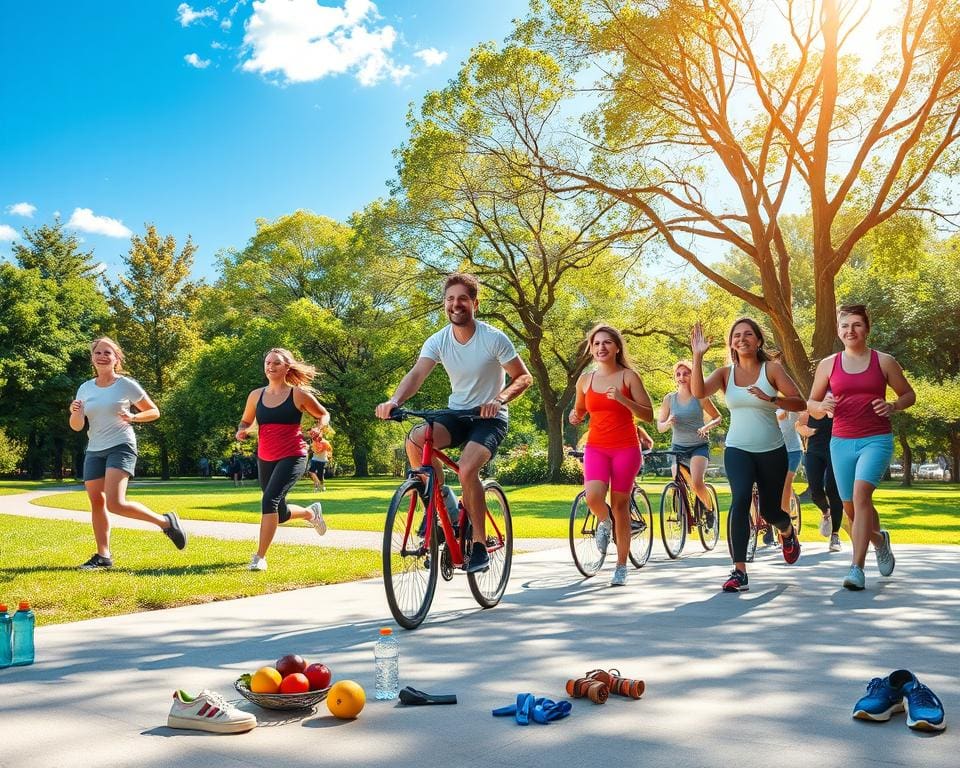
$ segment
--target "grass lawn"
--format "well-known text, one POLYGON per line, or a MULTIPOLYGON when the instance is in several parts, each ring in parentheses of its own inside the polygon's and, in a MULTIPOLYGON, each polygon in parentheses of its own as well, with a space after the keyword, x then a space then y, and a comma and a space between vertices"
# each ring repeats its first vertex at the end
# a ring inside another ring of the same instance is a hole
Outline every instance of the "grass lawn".
MULTIPOLYGON (((934 482, 905 489, 894 483, 884 483, 875 496, 882 520, 894 543, 960 544, 960 521, 956 515, 960 504, 960 487, 934 482)), ((256 523, 259 518, 259 489, 252 485, 236 490, 228 480, 214 479, 207 481, 176 481, 135 485, 130 494, 160 513, 176 509, 184 519, 214 520, 256 523)), ((316 499, 323 500, 325 518, 331 526, 342 529, 381 531, 384 515, 398 481, 393 478, 354 479, 338 478, 327 481, 328 492, 314 495, 309 481, 301 482, 290 495, 291 501, 307 504, 316 499)), ((518 537, 566 537, 570 504, 579 487, 566 485, 538 485, 507 489, 514 518, 514 534, 518 537)), ((37 500, 36 504, 82 510, 89 509, 85 494, 81 491, 54 495, 37 500)), ((810 502, 802 505, 807 540, 818 537, 815 526, 820 513, 810 502)), ((659 495, 666 479, 650 478, 641 483, 649 493, 656 519, 659 509, 659 495)), ((724 511, 729 504, 729 492, 726 483, 716 482, 721 507, 724 511)), ((722 518, 721 536, 725 531, 725 512, 722 518)), ((805 486, 801 480, 797 485, 798 491, 805 486)))
POLYGON ((111 534, 111 545, 117 565, 109 571, 89 572, 78 570, 76 566, 87 560, 94 549, 90 525, 65 521, 51 521, 2 515, 0 519, 0 600, 14 606, 20 599, 30 600, 40 624, 53 624, 284 591, 310 586, 351 581, 377 575, 380 571, 380 553, 367 550, 338 550, 311 546, 276 544, 269 551, 270 570, 263 572, 247 571, 252 543, 191 536, 188 549, 178 552, 165 537, 151 532, 115 528, 111 534))

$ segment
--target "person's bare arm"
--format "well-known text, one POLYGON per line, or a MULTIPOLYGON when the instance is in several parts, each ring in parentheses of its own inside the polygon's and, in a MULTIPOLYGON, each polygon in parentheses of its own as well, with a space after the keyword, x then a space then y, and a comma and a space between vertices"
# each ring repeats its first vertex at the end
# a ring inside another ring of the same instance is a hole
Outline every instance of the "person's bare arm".
POLYGON ((309 414, 315 418, 320 426, 324 427, 328 425, 330 421, 330 416, 327 410, 317 399, 311 392, 298 387, 294 389, 294 403, 298 409, 309 414))
POLYGON ((414 365, 401 381, 391 398, 384 402, 377 405, 375 412, 377 417, 381 419, 388 419, 393 410, 401 405, 418 392, 423 383, 436 365, 437 361, 427 357, 420 357, 414 365))
POLYGON ((590 374, 582 374, 579 378, 575 385, 576 393, 575 405, 569 414, 568 420, 571 425, 580 425, 584 420, 587 413, 585 405, 585 385, 590 374))
POLYGON ((149 396, 145 395, 138 402, 131 404, 137 409, 136 412, 121 412, 120 419, 130 424, 147 423, 160 419, 160 413, 159 409, 149 396))
POLYGON ((832 417, 836 402, 832 395, 828 395, 829 377, 834 361, 834 355, 831 355, 820 361, 815 372, 814 380, 807 404, 807 409, 814 418, 821 418, 826 415, 832 417))
POLYGON ((259 388, 249 392, 235 437, 239 441, 244 441, 247 437, 250 426, 254 423, 256 416, 256 407, 259 396, 263 388, 259 388))
POLYGON ((722 417, 718 410, 709 398, 704 398, 699 401, 704 411, 710 418, 698 431, 699 436, 706 438, 710 430, 722 422, 722 417))
POLYGON ((662 433, 671 428, 675 422, 675 417, 671 414, 670 399, 668 394, 662 401, 656 425, 659 432, 662 433))
POLYGON ((915 392, 907 380, 899 363, 891 356, 880 352, 880 363, 888 384, 898 396, 894 402, 888 402, 884 399, 875 399, 872 404, 876 413, 881 416, 887 416, 896 411, 901 411, 913 405, 916 400, 915 392))

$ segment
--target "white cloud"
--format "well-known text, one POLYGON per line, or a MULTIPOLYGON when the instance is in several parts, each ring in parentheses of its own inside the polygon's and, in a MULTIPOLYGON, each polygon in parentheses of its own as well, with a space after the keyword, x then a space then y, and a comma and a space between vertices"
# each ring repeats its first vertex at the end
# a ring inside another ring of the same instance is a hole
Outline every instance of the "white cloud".
POLYGON ((249 56, 241 67, 246 71, 278 76, 286 83, 312 82, 331 75, 352 73, 363 86, 372 86, 387 76, 397 83, 410 74, 409 66, 397 66, 389 54, 397 38, 397 31, 389 25, 376 25, 380 17, 372 0, 344 0, 343 7, 331 7, 318 4, 318 0, 255 0, 252 5, 253 13, 245 24, 244 44, 249 56))
POLYGON ((31 218, 37 209, 35 206, 27 202, 22 202, 11 205, 7 209, 8 213, 15 215, 31 218))
POLYGON ((221 21, 220 25, 221 29, 225 31, 229 31, 232 27, 233 22, 230 18, 226 18, 221 21))
POLYGON ((437 48, 430 48, 422 49, 415 52, 414 55, 422 60, 427 67, 441 65, 447 58, 447 52, 436 49, 437 48))
POLYGON ((192 52, 183 57, 185 62, 192 67, 199 69, 203 69, 209 66, 211 62, 209 59, 201 59, 196 52, 192 52))
POLYGON ((0 242, 17 240, 20 236, 13 227, 5 224, 0 224, 0 242))
POLYGON ((217 13, 214 8, 208 7, 198 11, 194 9, 188 4, 184 2, 177 7, 178 20, 182 27, 186 27, 196 21, 201 21, 206 18, 217 19, 217 13))
POLYGON ((66 226, 84 232, 117 238, 126 238, 132 236, 132 232, 119 220, 103 216, 97 216, 88 208, 75 208, 66 226))
POLYGON ((211 44, 211 48, 218 50, 225 50, 228 46, 224 43, 217 41, 213 41, 211 44))

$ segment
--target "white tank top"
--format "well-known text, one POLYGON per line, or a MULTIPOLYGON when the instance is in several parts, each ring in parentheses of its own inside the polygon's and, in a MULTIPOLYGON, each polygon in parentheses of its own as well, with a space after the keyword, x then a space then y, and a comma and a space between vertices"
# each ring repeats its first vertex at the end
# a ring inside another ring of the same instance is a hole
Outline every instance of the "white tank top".
POLYGON ((727 433, 725 445, 754 453, 768 452, 784 446, 784 439, 776 415, 777 406, 754 396, 747 389, 751 386, 756 386, 769 397, 775 396, 777 392, 767 379, 765 363, 762 363, 757 381, 742 387, 736 384, 734 375, 735 367, 731 364, 724 397, 730 413, 730 427, 727 433))

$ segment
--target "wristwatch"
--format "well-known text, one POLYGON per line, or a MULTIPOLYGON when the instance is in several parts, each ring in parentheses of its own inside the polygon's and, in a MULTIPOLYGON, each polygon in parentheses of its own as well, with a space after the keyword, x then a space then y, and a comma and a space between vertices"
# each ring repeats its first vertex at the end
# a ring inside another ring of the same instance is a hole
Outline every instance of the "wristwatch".
POLYGON ((501 407, 505 405, 505 401, 502 398, 498 397, 493 400, 493 402, 498 403, 501 407))

